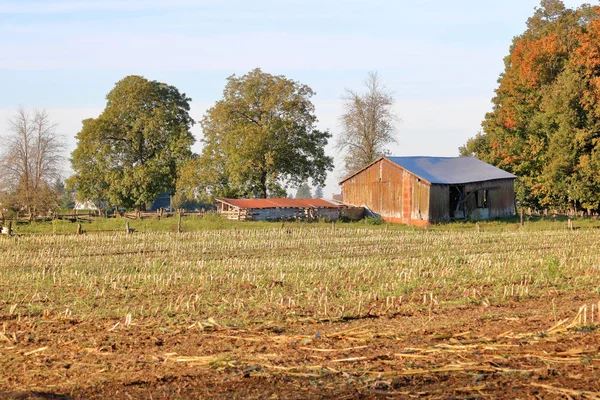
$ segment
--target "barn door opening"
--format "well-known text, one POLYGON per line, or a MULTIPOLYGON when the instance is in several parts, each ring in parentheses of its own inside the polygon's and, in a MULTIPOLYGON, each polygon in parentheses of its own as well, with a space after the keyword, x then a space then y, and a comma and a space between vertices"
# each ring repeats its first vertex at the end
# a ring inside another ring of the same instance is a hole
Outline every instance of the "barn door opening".
POLYGON ((464 219, 465 217, 464 207, 465 197, 464 185, 451 185, 449 188, 449 206, 450 218, 455 219, 464 219))

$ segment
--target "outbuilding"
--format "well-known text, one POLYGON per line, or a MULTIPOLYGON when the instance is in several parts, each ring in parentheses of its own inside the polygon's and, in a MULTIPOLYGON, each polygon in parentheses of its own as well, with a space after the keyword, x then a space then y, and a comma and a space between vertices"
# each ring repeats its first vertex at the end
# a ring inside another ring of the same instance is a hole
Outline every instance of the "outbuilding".
POLYGON ((217 204, 217 213, 229 219, 238 220, 278 220, 305 219, 309 220, 319 218, 330 220, 335 220, 339 219, 342 213, 347 207, 342 204, 336 202, 323 199, 301 199, 279 198, 255 199, 242 199, 216 198, 217 204))
POLYGON ((340 182, 344 204, 352 206, 364 206, 387 221, 422 226, 431 223, 458 220, 484 220, 511 216, 515 214, 515 202, 514 181, 517 176, 472 157, 393 157, 389 156, 378 160, 340 182))

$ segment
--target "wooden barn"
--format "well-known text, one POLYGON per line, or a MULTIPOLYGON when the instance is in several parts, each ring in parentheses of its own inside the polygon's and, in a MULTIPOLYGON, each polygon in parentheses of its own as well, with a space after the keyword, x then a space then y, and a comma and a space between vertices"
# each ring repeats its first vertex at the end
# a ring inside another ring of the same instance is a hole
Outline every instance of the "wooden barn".
POLYGON ((512 216, 515 212, 514 175, 472 157, 384 157, 345 179, 341 182, 343 202, 352 206, 365 206, 387 221, 421 226, 431 223, 458 220, 482 220, 512 216))
POLYGON ((279 198, 255 199, 240 199, 216 198, 218 214, 234 220, 273 220, 310 219, 321 218, 331 220, 338 220, 343 210, 347 207, 339 203, 322 199, 301 199, 279 198))

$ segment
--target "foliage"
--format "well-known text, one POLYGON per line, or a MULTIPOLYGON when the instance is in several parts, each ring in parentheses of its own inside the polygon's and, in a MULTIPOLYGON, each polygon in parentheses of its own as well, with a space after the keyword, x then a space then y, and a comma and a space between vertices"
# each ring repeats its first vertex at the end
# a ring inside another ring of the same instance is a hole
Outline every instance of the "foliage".
POLYGON ((303 182, 298 188, 296 193, 295 198, 307 198, 309 199, 313 197, 311 191, 311 189, 307 182, 303 182))
POLYGON ((368 216, 369 217, 365 217, 364 220, 365 224, 372 225, 381 225, 385 224, 385 221, 381 218, 376 218, 368 216))
POLYGON ((162 193, 174 194, 178 172, 191 156, 190 146, 195 142, 190 130, 195 121, 189 116, 189 98, 172 86, 138 76, 128 76, 117 83, 108 95, 105 109, 98 118, 83 120, 83 127, 77 136, 78 143, 71 160, 75 174, 69 181, 70 186, 76 189, 80 200, 91 200, 99 207, 104 200, 110 205, 128 208, 143 208, 162 193))
POLYGON ((341 117, 342 132, 337 139, 336 147, 341 151, 345 151, 344 162, 344 176, 350 175, 388 154, 385 146, 396 142, 396 128, 395 123, 398 119, 392 109, 394 102, 393 96, 381 82, 377 72, 370 72, 365 82, 366 92, 360 93, 347 89, 344 98, 344 113, 341 117))
POLYGON ((75 206, 75 199, 74 201, 75 192, 72 190, 67 190, 65 184, 62 179, 55 180, 53 189, 58 199, 58 205, 60 209, 67 210, 72 210, 75 206))
POLYGON ((461 155, 473 155, 519 176, 516 188, 518 200, 525 206, 588 209, 597 210, 600 206, 600 141, 598 141, 600 100, 600 60, 598 56, 600 47, 600 21, 598 17, 599 8, 584 5, 577 9, 567 9, 560 0, 543 0, 527 23, 527 30, 513 40, 509 55, 505 59, 505 69, 500 77, 492 111, 486 115, 483 125, 483 132, 472 138, 460 149, 461 155))
POLYGON ((275 76, 255 69, 240 77, 233 75, 228 78, 221 100, 208 110, 202 121, 204 147, 201 156, 190 165, 196 179, 186 184, 199 188, 202 197, 273 197, 286 196, 286 187, 300 184, 310 178, 319 184, 324 184, 327 172, 333 169, 333 159, 325 155, 324 149, 331 134, 327 131, 322 131, 315 128, 317 121, 314 111, 314 106, 310 100, 314 93, 310 87, 282 76, 275 76))
POLYGON ((57 195, 51 186, 54 181, 60 178, 63 161, 64 145, 61 138, 56 132, 56 124, 52 123, 48 114, 45 110, 35 110, 32 114, 23 108, 19 108, 13 117, 9 120, 10 132, 1 138, 3 145, 0 151, 0 192, 4 193, 3 207, 16 211, 24 211, 31 215, 42 213, 57 207, 57 195))
POLYGON ((315 189, 314 198, 323 198, 323 190, 322 186, 318 185, 317 185, 315 189))
POLYGON ((195 210, 200 208, 200 204, 193 195, 191 195, 187 192, 178 191, 173 195, 172 200, 172 208, 176 209, 195 210))

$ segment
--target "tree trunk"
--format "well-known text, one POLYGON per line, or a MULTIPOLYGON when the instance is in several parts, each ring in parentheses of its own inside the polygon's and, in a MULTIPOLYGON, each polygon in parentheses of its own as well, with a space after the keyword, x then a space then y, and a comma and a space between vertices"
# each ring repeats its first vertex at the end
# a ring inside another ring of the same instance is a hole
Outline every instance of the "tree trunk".
POLYGON ((261 175, 260 180, 260 190, 261 192, 260 197, 263 198, 267 198, 267 182, 266 184, 267 178, 266 173, 263 172, 261 175))

